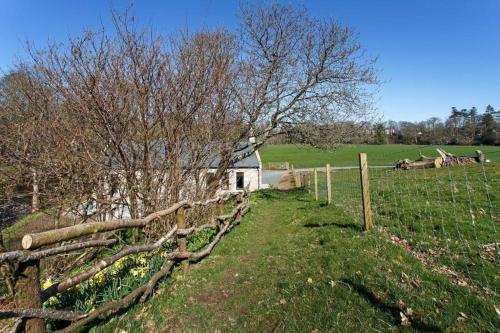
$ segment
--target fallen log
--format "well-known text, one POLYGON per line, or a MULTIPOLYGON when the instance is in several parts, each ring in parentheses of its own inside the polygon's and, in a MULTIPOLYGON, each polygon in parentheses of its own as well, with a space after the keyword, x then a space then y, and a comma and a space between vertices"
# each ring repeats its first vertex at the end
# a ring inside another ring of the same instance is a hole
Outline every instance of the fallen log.
POLYGON ((401 169, 405 170, 412 169, 436 168, 441 168, 443 165, 442 159, 438 157, 439 158, 432 159, 428 159, 422 160, 412 161, 408 159, 398 161, 395 167, 397 169, 401 169))
POLYGON ((440 168, 445 166, 449 166, 469 164, 480 163, 485 161, 485 155, 480 151, 476 149, 476 156, 457 156, 449 153, 440 148, 436 149, 439 156, 434 158, 425 156, 421 154, 419 159, 414 161, 408 159, 400 160, 396 163, 395 168, 400 169, 406 170, 410 169, 433 168, 440 168))

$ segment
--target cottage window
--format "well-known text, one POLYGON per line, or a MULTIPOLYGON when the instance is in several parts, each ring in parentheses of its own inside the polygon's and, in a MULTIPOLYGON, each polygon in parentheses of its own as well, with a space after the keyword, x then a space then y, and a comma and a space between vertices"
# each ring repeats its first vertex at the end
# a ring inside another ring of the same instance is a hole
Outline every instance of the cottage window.
POLYGON ((243 190, 244 188, 244 172, 237 172, 236 175, 236 189, 239 190, 243 190))

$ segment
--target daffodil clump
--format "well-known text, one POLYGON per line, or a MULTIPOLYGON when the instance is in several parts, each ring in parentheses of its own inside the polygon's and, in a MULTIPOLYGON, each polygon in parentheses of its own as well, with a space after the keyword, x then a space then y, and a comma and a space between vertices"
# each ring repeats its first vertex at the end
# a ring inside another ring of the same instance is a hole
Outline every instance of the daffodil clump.
MULTIPOLYGON (((117 260, 114 264, 99 272, 90 279, 58 295, 51 297, 44 303, 44 307, 49 308, 83 311, 88 313, 103 304, 126 296, 132 290, 146 283, 154 272, 158 271, 165 260, 163 252, 154 254, 144 253, 128 256, 117 260)), ((42 290, 50 287, 55 281, 48 279, 42 283, 42 290)))
MULTIPOLYGON (((119 259, 112 265, 100 271, 90 279, 57 295, 50 298, 44 303, 44 307, 48 308, 69 310, 90 313, 100 306, 111 301, 125 297, 133 290, 147 283, 152 275, 159 270, 166 260, 167 255, 172 249, 167 246, 154 253, 145 253, 135 254, 119 259)), ((212 239, 215 234, 214 230, 207 229, 189 238, 188 249, 191 251, 196 251, 205 246, 212 239)), ((48 278, 42 285, 42 289, 46 289, 56 282, 48 278)))

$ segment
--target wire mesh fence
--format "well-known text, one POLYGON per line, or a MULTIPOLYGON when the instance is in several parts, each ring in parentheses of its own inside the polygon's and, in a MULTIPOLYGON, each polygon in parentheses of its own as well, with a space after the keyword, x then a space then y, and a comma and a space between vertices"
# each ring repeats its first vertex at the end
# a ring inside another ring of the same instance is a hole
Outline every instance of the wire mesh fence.
MULTIPOLYGON (((363 216, 360 186, 361 186, 360 181, 359 168, 354 167, 346 169, 345 168, 339 169, 334 167, 331 172, 332 192, 332 204, 340 207, 350 215, 354 217, 355 220, 361 223, 363 216)), ((326 201, 327 195, 327 187, 326 174, 324 168, 318 173, 318 191, 320 200, 326 201)))
POLYGON ((494 164, 482 164, 452 166, 443 168, 400 170, 390 170, 374 169, 370 170, 371 197, 375 224, 380 226, 391 235, 392 239, 413 251, 420 260, 450 276, 459 284, 473 284, 484 289, 497 291, 499 286, 499 241, 497 232, 499 219, 498 204, 498 166, 494 164))
MULTIPOLYGON (((500 286, 499 267, 500 257, 498 232, 500 219, 498 190, 500 181, 499 172, 500 166, 496 163, 476 163, 478 164, 448 166, 441 168, 430 168, 403 170, 375 167, 369 167, 369 182, 372 212, 374 224, 394 242, 405 248, 424 264, 450 277, 454 283, 494 293, 498 292, 500 286)), ((360 168, 356 167, 357 161, 353 161, 353 168, 333 168, 331 172, 332 204, 341 208, 361 224, 363 220, 363 213, 361 195, 360 168)), ((326 201, 327 191, 325 168, 318 168, 318 196, 320 201, 326 201)))

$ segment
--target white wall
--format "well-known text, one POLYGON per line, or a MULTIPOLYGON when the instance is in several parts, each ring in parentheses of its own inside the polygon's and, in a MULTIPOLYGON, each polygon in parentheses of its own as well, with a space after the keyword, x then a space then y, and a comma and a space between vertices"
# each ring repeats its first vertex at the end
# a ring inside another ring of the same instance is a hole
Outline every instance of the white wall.
MULTIPOLYGON (((254 168, 250 168, 228 169, 228 178, 229 184, 228 189, 222 189, 220 193, 229 192, 241 192, 244 190, 236 190, 236 172, 244 172, 244 187, 250 191, 255 191, 261 188, 262 167, 260 157, 256 151, 260 166, 260 169, 254 168)), ((127 219, 131 218, 128 205, 124 204, 113 204, 113 212, 112 216, 108 216, 103 220, 118 219, 127 219)), ((82 203, 77 209, 82 212, 86 210, 86 203, 82 203)), ((216 169, 208 169, 202 173, 212 173, 216 172, 216 169)), ((77 217, 68 210, 65 215, 77 217)), ((114 199, 118 200, 120 195, 116 194, 114 199)), ((139 200, 138 204, 140 207, 141 203, 139 200)), ((191 183, 188 179, 187 183, 191 183)), ((194 181, 192 181, 193 186, 194 186, 194 181)), ((96 205, 95 201, 93 204, 96 205)), ((123 180, 122 187, 124 182, 123 180)))
POLYGON ((247 169, 243 168, 241 169, 231 169, 228 171, 229 175, 228 180, 229 178, 229 192, 237 192, 240 190, 236 190, 236 172, 244 172, 244 184, 245 188, 249 187, 249 191, 254 191, 260 189, 260 170, 255 168, 256 169, 247 169))

